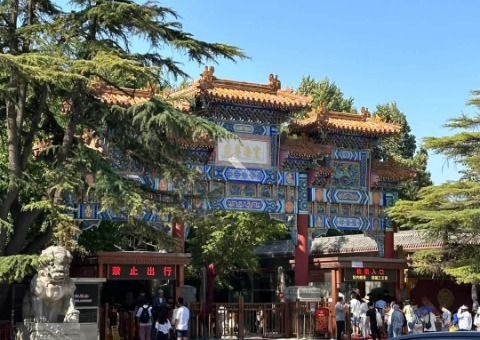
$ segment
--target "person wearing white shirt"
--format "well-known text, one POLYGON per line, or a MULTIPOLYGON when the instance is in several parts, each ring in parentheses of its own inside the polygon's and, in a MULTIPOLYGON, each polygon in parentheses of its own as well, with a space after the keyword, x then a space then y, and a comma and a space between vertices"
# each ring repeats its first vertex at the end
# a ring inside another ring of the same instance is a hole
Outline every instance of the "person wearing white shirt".
POLYGON ((366 314, 369 308, 368 305, 369 300, 367 298, 363 298, 360 307, 360 327, 361 333, 363 338, 368 338, 369 336, 369 319, 366 314))
POLYGON ((457 313, 458 320, 458 326, 459 330, 466 330, 470 331, 472 327, 472 317, 469 311, 467 306, 463 305, 459 309, 457 313))
POLYGON ((436 319, 436 315, 433 312, 429 311, 431 312, 426 312, 421 318, 424 324, 424 332, 434 332, 436 331, 436 327, 435 323, 436 319), (430 323, 430 327, 428 327, 429 325, 430 323))
POLYGON ((359 300, 358 301, 356 292, 352 291, 351 296, 350 305, 351 321, 353 333, 355 335, 359 335, 360 315, 360 308, 361 304, 359 300))
POLYGON ((190 317, 190 313, 188 308, 184 305, 184 299, 183 297, 179 297, 177 301, 179 306, 175 316, 174 315, 175 321, 175 330, 177 338, 177 340, 187 340, 188 330, 188 325, 190 317))
POLYGON ((146 301, 145 301, 142 306, 137 309, 136 315, 138 322, 139 336, 140 340, 151 340, 152 324, 152 309, 146 301))
POLYGON ((168 340, 169 338, 170 329, 173 327, 168 319, 167 311, 167 307, 160 309, 158 319, 155 324, 155 327, 157 331, 157 336, 156 340, 168 340))

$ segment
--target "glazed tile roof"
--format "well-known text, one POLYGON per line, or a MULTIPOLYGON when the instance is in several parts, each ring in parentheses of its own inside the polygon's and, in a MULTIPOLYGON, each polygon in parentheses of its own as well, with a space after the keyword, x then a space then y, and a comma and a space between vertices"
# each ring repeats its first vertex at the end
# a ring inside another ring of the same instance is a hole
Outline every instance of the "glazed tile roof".
POLYGON ((180 98, 175 105, 182 109, 188 109, 188 99, 201 97, 228 103, 233 103, 293 111, 297 110, 308 109, 311 107, 311 98, 300 95, 294 94, 292 90, 288 88, 281 90, 281 84, 277 76, 270 75, 268 84, 261 84, 219 79, 213 76, 214 71, 213 67, 207 67, 201 75, 200 79, 193 82, 186 87, 178 90, 169 94, 169 98, 180 98))
POLYGON ((288 152, 288 156, 297 157, 304 157, 306 158, 317 157, 325 155, 330 155, 332 149, 331 146, 328 146, 314 143, 314 142, 301 139, 282 138, 280 145, 280 149, 284 151, 288 152))
MULTIPOLYGON (((337 254, 366 253, 377 252, 378 248, 374 240, 360 233, 359 235, 351 235, 331 237, 321 237, 313 239, 312 246, 311 255, 332 255, 337 254)), ((394 247, 402 246, 404 251, 414 251, 424 249, 438 248, 442 246, 442 242, 429 242, 416 231, 410 230, 400 231, 394 234, 394 247)), ((287 241, 275 241, 259 247, 255 250, 256 254, 260 256, 272 256, 276 255, 293 256, 295 251, 295 245, 289 240, 287 241)))
POLYGON ((123 107, 129 107, 133 105, 145 102, 149 100, 153 97, 154 93, 150 90, 146 89, 139 89, 123 88, 119 89, 111 86, 100 86, 94 89, 96 95, 99 100, 103 103, 111 105, 117 105, 123 107))
POLYGON ((376 161, 372 161, 371 168, 372 166, 372 174, 381 180, 401 180, 412 179, 417 176, 417 172, 415 169, 406 167, 396 163, 391 160, 386 162, 376 161))
POLYGON ((313 132, 326 129, 329 130, 345 132, 357 134, 378 135, 390 135, 400 133, 401 129, 400 125, 384 122, 380 118, 379 116, 371 117, 367 109, 363 108, 361 114, 338 112, 329 112, 324 106, 310 111, 307 117, 293 122, 289 126, 291 132, 313 132))

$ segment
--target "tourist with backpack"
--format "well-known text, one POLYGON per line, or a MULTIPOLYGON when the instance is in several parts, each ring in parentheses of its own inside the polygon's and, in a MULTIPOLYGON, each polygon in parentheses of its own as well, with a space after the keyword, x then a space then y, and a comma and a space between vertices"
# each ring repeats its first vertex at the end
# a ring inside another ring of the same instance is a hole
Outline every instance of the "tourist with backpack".
POLYGON ((152 326, 152 307, 150 307, 148 301, 145 299, 142 305, 138 309, 136 315, 138 322, 139 336, 140 340, 151 340, 152 326))

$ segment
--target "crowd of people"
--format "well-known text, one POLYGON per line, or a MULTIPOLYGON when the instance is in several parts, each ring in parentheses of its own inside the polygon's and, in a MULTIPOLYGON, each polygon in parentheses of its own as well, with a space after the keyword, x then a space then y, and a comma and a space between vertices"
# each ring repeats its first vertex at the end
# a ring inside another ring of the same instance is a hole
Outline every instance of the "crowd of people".
MULTIPOLYGON (((178 340, 187 340, 188 327, 188 323, 190 315, 189 309, 185 306, 183 297, 179 297, 175 303, 175 307, 171 311, 164 294, 163 290, 159 289, 156 296, 151 301, 142 293, 137 300, 136 306, 133 312, 135 316, 137 333, 138 340, 167 340, 171 338, 178 340), (168 317, 171 312, 171 318, 168 317)), ((109 333, 114 335, 116 327, 118 329, 120 319, 117 307, 114 304, 109 314, 109 333)))
POLYGON ((406 334, 413 334, 426 332, 447 331, 469 331, 473 330, 480 331, 480 307, 476 310, 473 316, 466 305, 462 305, 456 313, 452 313, 446 306, 441 306, 439 311, 427 298, 420 306, 407 300, 399 302, 385 290, 382 295, 376 297, 371 294, 361 298, 358 291, 352 291, 348 303, 343 297, 339 297, 335 309, 336 326, 337 331, 336 338, 340 340, 344 334, 349 333, 354 337, 367 339, 371 336, 373 340, 385 338, 394 338, 406 334))

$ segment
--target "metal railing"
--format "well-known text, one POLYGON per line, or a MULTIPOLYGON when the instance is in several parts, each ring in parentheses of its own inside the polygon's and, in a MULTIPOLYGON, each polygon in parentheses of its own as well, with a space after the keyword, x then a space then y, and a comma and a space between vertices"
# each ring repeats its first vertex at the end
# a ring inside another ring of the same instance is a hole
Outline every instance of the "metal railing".
MULTIPOLYGON (((291 337, 313 339, 315 335, 315 316, 311 309, 312 302, 285 302, 263 303, 244 303, 241 298, 238 303, 213 303, 211 313, 204 312, 204 303, 191 303, 187 305, 190 311, 189 340, 207 339, 236 338, 240 339, 249 338, 287 338, 291 337)), ((136 336, 135 316, 133 312, 120 311, 119 315, 120 319, 118 330, 122 339, 129 340, 134 340, 136 336)), ((321 304, 313 303, 315 307, 327 307, 321 304)), ((105 319, 108 314, 104 314, 105 319)))
MULTIPOLYGON (((315 333, 315 319, 314 314, 310 309, 311 302, 286 302, 264 303, 245 303, 241 300, 237 303, 215 303, 213 304, 211 313, 204 313, 201 303, 192 303, 188 305, 191 315, 189 329, 189 339, 229 338, 233 337, 242 339, 254 337, 275 338, 291 337, 304 338, 313 338, 315 333)), ((323 307, 323 305, 315 304, 316 307, 323 307)))

